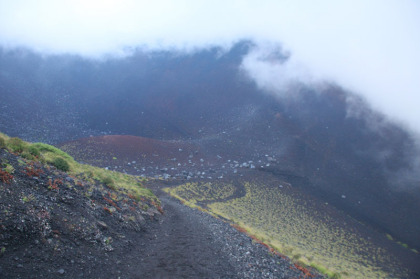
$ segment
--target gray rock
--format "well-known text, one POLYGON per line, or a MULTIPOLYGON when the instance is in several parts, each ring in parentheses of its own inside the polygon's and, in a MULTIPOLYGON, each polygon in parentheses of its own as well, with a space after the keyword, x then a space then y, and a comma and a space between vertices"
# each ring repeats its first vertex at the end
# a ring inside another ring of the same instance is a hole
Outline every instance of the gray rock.
POLYGON ((107 224, 101 221, 97 221, 98 226, 103 229, 107 229, 108 228, 107 224))
POLYGON ((277 160, 272 157, 268 156, 267 158, 268 162, 277 162, 275 161, 277 160))

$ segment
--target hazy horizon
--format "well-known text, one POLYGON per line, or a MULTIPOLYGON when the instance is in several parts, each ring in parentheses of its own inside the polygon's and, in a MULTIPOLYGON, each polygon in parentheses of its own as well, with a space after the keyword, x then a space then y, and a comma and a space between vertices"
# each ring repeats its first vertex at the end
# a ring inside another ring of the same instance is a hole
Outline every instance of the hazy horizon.
POLYGON ((18 0, 14 1, 0 1, 0 45, 6 49, 25 47, 43 54, 74 54, 94 59, 129 55, 133 47, 148 50, 164 50, 187 53, 213 46, 229 49, 234 43, 244 39, 253 40, 257 45, 243 60, 242 67, 260 88, 275 94, 283 94, 290 81, 316 83, 326 81, 335 83, 364 97, 374 108, 420 133, 420 77, 420 36, 417 29, 420 24, 420 3, 413 1, 323 1, 315 3, 310 1, 231 1, 227 3, 219 1, 155 1, 151 3, 144 1, 51 1, 18 0), (286 53, 290 57, 286 62, 274 59, 277 52, 286 53))

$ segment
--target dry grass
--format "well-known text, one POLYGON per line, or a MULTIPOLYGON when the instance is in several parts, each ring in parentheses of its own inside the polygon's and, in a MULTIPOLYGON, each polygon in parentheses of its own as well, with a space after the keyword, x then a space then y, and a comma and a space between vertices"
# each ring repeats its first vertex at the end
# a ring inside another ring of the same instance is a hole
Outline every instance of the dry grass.
POLYGON ((166 188, 165 191, 172 195, 180 198, 191 203, 196 204, 199 202, 215 201, 224 199, 228 198, 234 194, 235 188, 232 184, 218 183, 207 182, 205 183, 191 182, 193 183, 187 183, 182 185, 182 187, 172 188, 166 188))
MULTIPOLYGON (((77 179, 78 177, 93 184, 99 182, 116 191, 124 192, 138 200, 144 198, 160 205, 159 201, 156 197, 150 190, 143 187, 144 178, 104 169, 76 162, 70 155, 55 147, 44 143, 30 143, 19 140, 18 144, 22 146, 21 150, 18 151, 22 156, 30 160, 35 160, 52 165, 57 158, 61 158, 67 162, 69 166, 68 174, 71 175, 77 179), (36 156, 32 154, 36 152, 36 156)), ((15 138, 11 138, 4 134, 0 133, 0 137, 5 141, 7 150, 13 151, 17 149, 17 141, 15 138)))
MULTIPOLYGON (((307 265, 311 265, 327 275, 335 277, 339 275, 343 278, 390 278, 395 275, 386 272, 382 267, 387 266, 391 270, 396 260, 390 258, 389 254, 384 249, 377 247, 369 240, 350 227, 344 225, 330 215, 327 210, 283 189, 268 186, 254 182, 245 182, 246 196, 238 198, 233 198, 227 201, 217 202, 220 198, 220 193, 224 188, 221 183, 213 184, 188 183, 165 191, 178 198, 184 200, 185 204, 194 206, 198 200, 206 201, 209 211, 230 220, 240 226, 243 230, 284 254, 307 265), (214 191, 207 189, 213 185, 217 187, 214 191)), ((229 184, 224 187, 229 191, 224 196, 229 197, 234 191, 229 184)))

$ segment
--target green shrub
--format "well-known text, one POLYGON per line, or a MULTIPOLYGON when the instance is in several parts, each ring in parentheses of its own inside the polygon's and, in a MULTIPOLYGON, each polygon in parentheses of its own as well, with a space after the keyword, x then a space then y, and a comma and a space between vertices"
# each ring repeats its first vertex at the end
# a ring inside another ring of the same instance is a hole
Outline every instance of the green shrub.
POLYGON ((6 143, 4 138, 0 136, 0 149, 1 149, 6 147, 6 143))
POLYGON ((60 157, 58 157, 53 160, 52 164, 58 169, 66 172, 69 171, 70 167, 67 161, 64 159, 60 157))
POLYGON ((40 152, 50 152, 54 154, 58 155, 64 158, 69 160, 73 160, 73 159, 70 155, 63 151, 53 146, 47 144, 41 143, 35 143, 31 145, 38 150, 40 152))
POLYGON ((39 156, 40 155, 40 151, 33 145, 31 145, 28 147, 28 151, 31 155, 35 156, 39 156))
POLYGON ((24 142, 19 138, 15 137, 9 139, 7 145, 13 152, 19 152, 19 153, 23 151, 25 146, 24 142))
POLYGON ((10 174, 13 174, 15 170, 13 166, 9 164, 6 164, 6 166, 4 170, 10 174))
POLYGON ((21 156, 26 159, 30 160, 34 160, 35 158, 33 155, 26 150, 23 152, 22 152, 21 156))
POLYGON ((292 256, 293 260, 295 260, 295 261, 300 259, 301 258, 301 254, 295 254, 294 256, 293 254, 293 258, 292 256))
POLYGON ((103 183, 110 188, 113 189, 115 188, 115 184, 113 179, 109 176, 105 176, 107 177, 101 178, 101 182, 103 183))

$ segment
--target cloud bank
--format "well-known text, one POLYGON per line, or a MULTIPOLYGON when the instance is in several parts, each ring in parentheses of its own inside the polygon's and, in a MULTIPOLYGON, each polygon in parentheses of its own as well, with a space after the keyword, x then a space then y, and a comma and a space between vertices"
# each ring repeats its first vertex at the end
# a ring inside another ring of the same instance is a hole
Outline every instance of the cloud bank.
POLYGON ((163 49, 181 51, 190 51, 211 46, 221 46, 227 48, 241 39, 250 39, 256 42, 258 47, 244 59, 243 66, 261 87, 272 91, 281 90, 289 79, 331 80, 365 97, 373 107, 406 124, 416 131, 420 131, 420 21, 420 2, 413 0, 325 1, 269 1, 244 0, 220 1, 180 0, 174 1, 164 0, 146 1, 124 0, 0 0, 0 45, 5 48, 27 47, 46 54, 73 53, 88 57, 116 56, 125 54, 136 47, 152 50, 163 49), (266 58, 279 47, 290 56, 285 63, 266 58))

